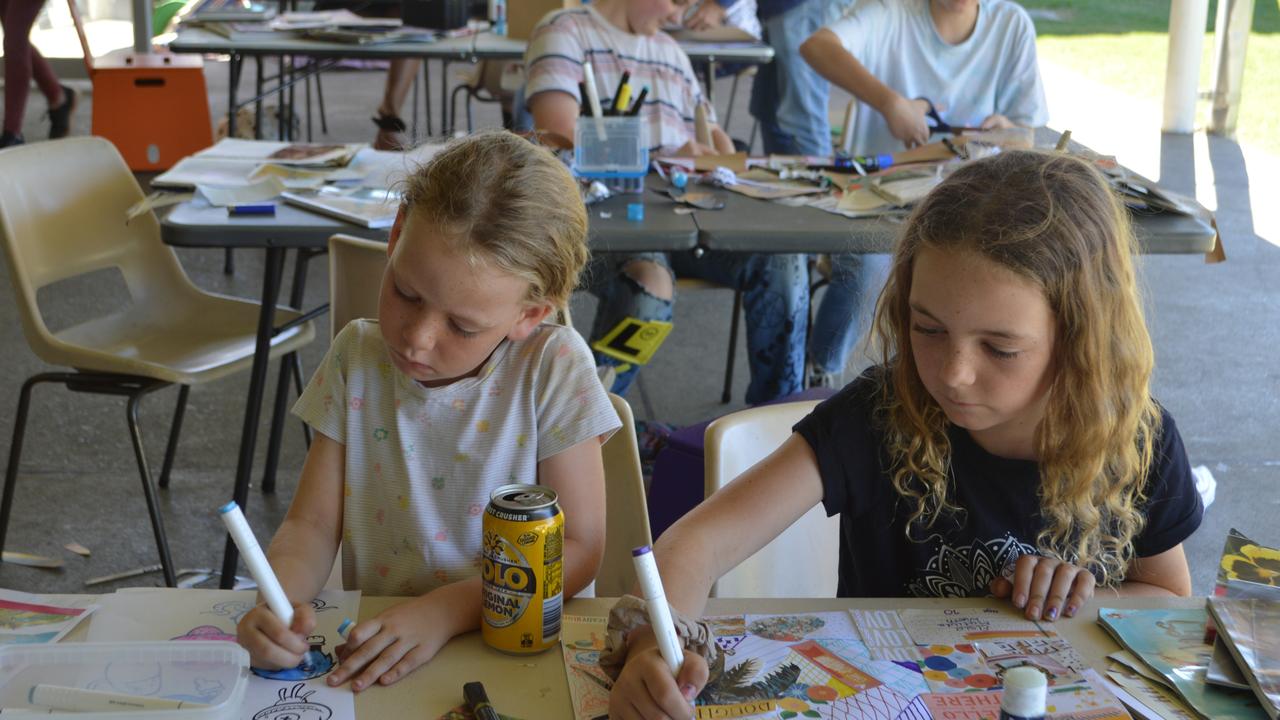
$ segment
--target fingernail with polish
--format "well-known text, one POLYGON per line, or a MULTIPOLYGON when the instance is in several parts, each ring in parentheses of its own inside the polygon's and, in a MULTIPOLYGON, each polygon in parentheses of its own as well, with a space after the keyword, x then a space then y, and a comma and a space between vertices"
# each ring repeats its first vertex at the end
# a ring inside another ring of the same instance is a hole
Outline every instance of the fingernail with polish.
POLYGON ((1064 612, 1064 616, 1069 617, 1073 617, 1077 610, 1076 606, 1073 604, 1067 606, 1064 612))
POLYGON ((1056 620, 1058 614, 1058 610, 1055 606, 1048 609, 1046 616, 1049 621, 1056 620))
POLYGON ((686 684, 681 687, 681 693, 685 699, 691 702, 696 698, 696 687, 691 684, 686 684))

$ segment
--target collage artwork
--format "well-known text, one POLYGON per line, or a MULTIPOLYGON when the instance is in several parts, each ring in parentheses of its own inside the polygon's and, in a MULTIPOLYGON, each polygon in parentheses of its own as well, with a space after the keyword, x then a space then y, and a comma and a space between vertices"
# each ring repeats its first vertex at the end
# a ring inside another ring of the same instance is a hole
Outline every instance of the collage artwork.
MULTIPOLYGON (((712 678, 696 700, 697 718, 754 718, 776 720, 820 718, 836 720, 997 720, 999 713, 1003 672, 1016 666, 1031 665, 1045 672, 1049 680, 1048 711, 1053 720, 1122 720, 1129 717, 1120 702, 1105 689, 1064 639, 1034 623, 995 609, 906 609, 810 613, 798 615, 751 615, 708 618, 722 654, 711 670, 712 678)), ((598 657, 604 645, 606 619, 566 616, 562 644, 576 720, 600 720, 607 717, 610 678, 599 668, 598 657)))

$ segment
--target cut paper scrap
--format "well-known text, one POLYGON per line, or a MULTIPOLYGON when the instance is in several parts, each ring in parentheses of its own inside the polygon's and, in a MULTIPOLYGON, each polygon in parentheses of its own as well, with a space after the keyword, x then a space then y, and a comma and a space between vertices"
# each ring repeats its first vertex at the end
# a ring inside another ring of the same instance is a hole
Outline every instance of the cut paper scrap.
POLYGON ((87 547, 75 542, 71 542, 64 545, 64 548, 83 557, 88 557, 91 555, 91 551, 87 547))
POLYGON ((285 184, 278 176, 266 175, 246 185, 221 187, 201 184, 197 186, 198 191, 215 207, 225 207, 237 204, 251 203, 267 201, 275 198, 285 191, 285 184))
POLYGON ((999 673, 1014 667, 1029 665, 1038 668, 1046 675, 1051 686, 1066 685, 1080 682, 1083 678, 1082 674, 1087 666, 1074 649, 1062 638, 1055 636, 1038 637, 1017 637, 995 638, 975 643, 987 666, 999 673))
MULTIPOLYGON (((355 716, 354 700, 349 685, 330 687, 322 679, 336 664, 334 647, 343 641, 336 630, 345 617, 358 617, 360 592, 324 591, 311 603, 318 623, 308 640, 311 646, 299 666, 279 671, 253 669, 239 719, 244 720, 281 720, 289 717, 334 720, 353 720, 355 716)), ((256 592, 190 589, 128 589, 101 598, 102 607, 88 634, 88 641, 155 640, 184 641, 206 639, 234 640, 237 622, 256 605, 256 592)))
POLYGON ((4 551, 0 557, 1 562, 31 567, 48 568, 60 568, 64 564, 62 559, 12 551, 4 551))
POLYGON ((920 658, 920 654, 910 634, 898 613, 893 610, 851 610, 850 614, 862 640, 873 658, 894 661, 917 662, 920 658))
POLYGON ((1108 678, 1132 695, 1148 709, 1154 711, 1160 720, 1198 720, 1199 716, 1194 713, 1176 694, 1162 686, 1144 679, 1140 676, 1123 671, 1109 671, 1108 678))
POLYGON ((28 644, 57 642, 99 607, 85 598, 52 600, 41 595, 0 589, 0 644, 28 644))
POLYGON ((998 608, 947 608, 943 609, 905 609, 898 611, 904 625, 913 640, 920 645, 953 645, 980 639, 984 636, 1008 636, 1014 633, 1024 633, 1028 636, 1042 636, 1046 634, 1037 623, 1023 619, 1011 610, 998 608))

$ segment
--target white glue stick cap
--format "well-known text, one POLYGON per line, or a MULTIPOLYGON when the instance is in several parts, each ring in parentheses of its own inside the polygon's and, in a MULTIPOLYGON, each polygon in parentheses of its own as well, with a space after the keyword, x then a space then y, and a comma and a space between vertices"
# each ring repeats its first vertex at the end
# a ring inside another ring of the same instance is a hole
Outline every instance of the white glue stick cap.
POLYGON ((1043 672, 1033 667, 1023 666, 1010 669, 1004 675, 1001 708, 1001 717, 1034 719, 1043 718, 1046 713, 1047 691, 1047 678, 1043 672))

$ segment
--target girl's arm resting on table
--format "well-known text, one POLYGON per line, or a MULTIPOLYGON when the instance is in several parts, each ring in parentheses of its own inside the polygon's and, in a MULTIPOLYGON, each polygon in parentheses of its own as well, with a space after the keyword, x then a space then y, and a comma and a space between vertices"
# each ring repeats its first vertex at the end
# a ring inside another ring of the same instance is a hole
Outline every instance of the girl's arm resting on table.
POLYGON ((815 456, 809 444, 798 434, 792 434, 777 450, 697 506, 664 532, 655 545, 655 553, 668 602, 679 611, 691 617, 699 617, 704 610, 706 599, 715 580, 762 548, 823 499, 823 486, 815 456))
MULTIPOLYGON (((424 595, 393 606, 372 619, 360 623, 351 630, 347 644, 340 652, 341 665, 328 678, 329 685, 337 685, 352 677, 352 689, 358 692, 375 683, 389 685, 429 661, 453 636, 480 628, 482 595, 480 577, 474 577, 438 588, 424 595)), ((570 598, 594 579, 603 553, 604 535, 604 476, 599 439, 591 438, 539 463, 539 481, 556 491, 566 518, 564 544, 564 596, 570 598)))
POLYGON ((1118 595, 1131 596, 1191 596, 1192 586, 1188 565, 1182 545, 1181 544, 1154 556, 1133 559, 1125 580, 1116 590, 1118 595))
POLYGON ((310 603, 322 587, 333 565, 341 535, 345 457, 345 446, 321 433, 316 433, 305 463, 298 487, 285 519, 276 533, 267 552, 268 560, 295 611, 292 625, 287 627, 261 602, 237 624, 237 639, 250 653, 254 666, 279 668, 296 666, 309 647, 306 638, 315 625, 315 618, 310 603))

